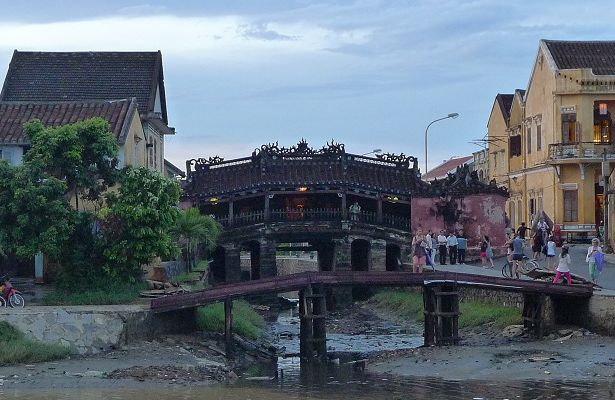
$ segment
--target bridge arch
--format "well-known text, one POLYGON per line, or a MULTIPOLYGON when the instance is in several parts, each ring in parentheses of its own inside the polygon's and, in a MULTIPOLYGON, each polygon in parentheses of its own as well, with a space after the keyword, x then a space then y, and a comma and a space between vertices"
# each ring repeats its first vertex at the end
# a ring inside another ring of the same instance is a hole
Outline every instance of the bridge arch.
POLYGON ((211 253, 211 261, 209 266, 211 283, 220 283, 226 281, 226 249, 222 246, 217 246, 211 253))
POLYGON ((242 257, 241 280, 256 280, 261 278, 261 243, 256 240, 252 240, 241 243, 240 249, 242 253, 242 257))
POLYGON ((370 264, 370 241, 362 238, 355 238, 351 243, 351 267, 353 271, 368 271, 370 264))
POLYGON ((387 243, 386 248, 386 271, 402 271, 402 264, 401 249, 399 245, 387 243))

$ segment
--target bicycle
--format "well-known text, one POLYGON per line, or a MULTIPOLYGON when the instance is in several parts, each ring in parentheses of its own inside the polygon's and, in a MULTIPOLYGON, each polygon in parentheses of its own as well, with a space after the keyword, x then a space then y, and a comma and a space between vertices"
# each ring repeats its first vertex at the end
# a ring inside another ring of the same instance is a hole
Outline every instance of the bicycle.
MULTIPOLYGON (((517 270, 519 274, 526 274, 531 271, 540 268, 538 262, 534 260, 530 260, 528 256, 524 256, 520 262, 517 270)), ((508 278, 513 278, 512 267, 511 261, 507 260, 502 269, 502 276, 508 278)))
POLYGON ((10 278, 6 275, 0 277, 0 298, 2 298, 2 302, 0 302, 0 306, 6 307, 9 306, 13 308, 22 308, 25 306, 25 302, 23 298, 21 293, 12 286, 10 282, 10 278))

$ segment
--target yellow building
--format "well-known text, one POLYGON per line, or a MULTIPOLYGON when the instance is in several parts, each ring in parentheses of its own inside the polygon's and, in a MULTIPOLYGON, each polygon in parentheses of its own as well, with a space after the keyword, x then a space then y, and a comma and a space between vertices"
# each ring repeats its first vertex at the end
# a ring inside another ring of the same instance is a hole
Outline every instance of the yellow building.
POLYGON ((560 226, 565 235, 595 236, 603 221, 604 211, 604 192, 601 177, 601 162, 603 158, 615 160, 612 115, 615 111, 615 42, 585 42, 541 40, 526 92, 517 89, 510 104, 508 123, 504 124, 506 112, 499 105, 497 96, 489 120, 490 172, 499 184, 506 185, 511 193, 506 209, 515 227, 522 222, 530 223, 542 210, 560 226), (498 140, 505 125, 507 143, 498 140), (504 172, 502 168, 501 156, 506 158, 504 172))

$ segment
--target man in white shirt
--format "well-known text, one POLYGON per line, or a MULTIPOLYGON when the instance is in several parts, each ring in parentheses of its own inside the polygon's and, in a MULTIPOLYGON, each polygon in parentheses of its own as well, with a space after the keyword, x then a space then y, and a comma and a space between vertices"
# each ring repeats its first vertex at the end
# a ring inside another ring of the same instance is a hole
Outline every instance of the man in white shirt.
POLYGON ((447 245, 447 238, 445 235, 445 231, 441 229, 440 233, 437 238, 438 245, 439 259, 440 265, 446 265, 447 245))
POLYGON ((458 241, 456 236, 454 232, 451 232, 447 239, 448 251, 449 249, 450 264, 452 265, 456 264, 457 254, 457 249, 458 241))

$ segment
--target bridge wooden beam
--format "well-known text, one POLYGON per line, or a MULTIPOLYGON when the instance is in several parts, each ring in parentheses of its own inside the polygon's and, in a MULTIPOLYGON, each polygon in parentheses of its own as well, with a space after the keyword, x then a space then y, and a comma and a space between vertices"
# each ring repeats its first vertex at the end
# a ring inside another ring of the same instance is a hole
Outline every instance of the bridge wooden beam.
POLYGON ((342 286, 368 285, 373 286, 422 286, 430 282, 448 281, 455 282, 460 286, 524 293, 541 293, 558 296, 587 298, 592 296, 593 292, 591 285, 557 285, 550 282, 519 280, 450 272, 426 272, 422 274, 415 274, 408 272, 381 271, 375 272, 353 271, 333 271, 331 272, 308 272, 274 277, 252 281, 221 285, 204 291, 153 299, 151 303, 151 309, 155 312, 165 312, 187 308, 193 308, 206 304, 224 300, 228 298, 238 298, 250 295, 285 292, 304 288, 311 284, 322 284, 329 287, 342 286))

